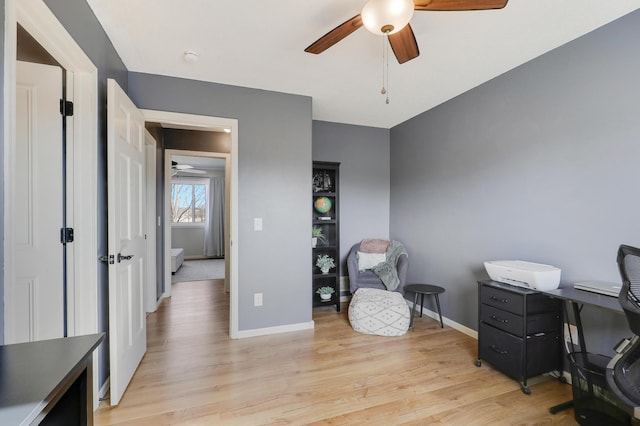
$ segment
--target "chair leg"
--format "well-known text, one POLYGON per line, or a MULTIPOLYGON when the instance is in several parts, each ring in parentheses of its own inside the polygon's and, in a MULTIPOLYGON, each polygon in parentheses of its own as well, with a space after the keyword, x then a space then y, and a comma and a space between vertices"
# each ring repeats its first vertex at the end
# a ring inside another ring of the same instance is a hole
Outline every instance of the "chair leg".
POLYGON ((421 294, 421 305, 420 316, 422 319, 423 314, 424 302, 424 294, 421 294))

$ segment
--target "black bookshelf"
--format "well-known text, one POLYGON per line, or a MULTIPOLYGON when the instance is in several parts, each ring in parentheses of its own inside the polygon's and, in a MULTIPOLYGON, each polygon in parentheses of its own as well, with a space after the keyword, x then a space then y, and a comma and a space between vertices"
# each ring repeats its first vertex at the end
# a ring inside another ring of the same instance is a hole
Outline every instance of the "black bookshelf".
POLYGON ((339 163, 329 162, 313 162, 312 187, 312 227, 321 229, 326 241, 318 240, 316 245, 312 250, 312 298, 314 307, 335 305, 337 311, 340 311, 340 229, 339 224, 340 220, 339 213, 339 163), (316 264, 318 256, 326 255, 334 259, 335 267, 330 269, 328 273, 324 274, 316 264), (334 292, 329 299, 324 300, 315 292, 321 287, 332 287, 334 292), (326 208, 329 203, 331 208, 326 208))

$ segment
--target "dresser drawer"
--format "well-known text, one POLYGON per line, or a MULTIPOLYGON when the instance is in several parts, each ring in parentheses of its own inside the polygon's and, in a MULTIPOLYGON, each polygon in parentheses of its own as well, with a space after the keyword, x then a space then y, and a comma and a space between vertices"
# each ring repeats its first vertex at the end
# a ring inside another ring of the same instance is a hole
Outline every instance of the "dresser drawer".
POLYGON ((482 286, 481 291, 481 303, 519 315, 523 315, 524 296, 522 295, 496 288, 487 286, 482 286))
POLYGON ((483 323, 480 326, 481 338, 478 343, 478 358, 487 361, 497 369, 514 378, 519 379, 523 377, 522 366, 522 339, 483 323))
POLYGON ((561 361, 561 354, 559 350, 559 344, 560 338, 559 333, 555 332, 532 336, 526 339, 526 369, 523 371, 523 339, 482 323, 480 327, 481 337, 479 341, 479 359, 483 359, 502 372, 516 379, 524 379, 550 371, 560 369, 561 361))
POLYGON ((487 305, 481 304, 480 320, 485 323, 520 337, 533 335, 538 333, 560 331, 560 314, 556 312, 549 312, 538 314, 528 315, 527 320, 526 333, 523 335, 523 329, 524 317, 487 305))
POLYGON ((482 304, 480 317, 482 322, 486 323, 506 332, 522 337, 523 333, 523 317, 488 305, 482 304))

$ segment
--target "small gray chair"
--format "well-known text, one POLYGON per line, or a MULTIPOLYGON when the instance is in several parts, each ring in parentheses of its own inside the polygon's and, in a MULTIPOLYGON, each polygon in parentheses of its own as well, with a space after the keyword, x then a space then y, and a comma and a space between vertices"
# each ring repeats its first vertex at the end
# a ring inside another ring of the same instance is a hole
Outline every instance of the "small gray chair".
MULTIPOLYGON (((361 272, 358 269, 358 264, 357 253, 360 249, 360 242, 352 246, 347 258, 347 266, 349 278, 350 291, 353 295, 358 288, 373 288, 386 290, 386 287, 382 281, 373 271, 369 270, 361 272)), ((402 255, 398 257, 396 266, 398 275, 400 282, 396 291, 404 295, 404 289, 406 285, 406 278, 409 264, 408 255, 402 255)))

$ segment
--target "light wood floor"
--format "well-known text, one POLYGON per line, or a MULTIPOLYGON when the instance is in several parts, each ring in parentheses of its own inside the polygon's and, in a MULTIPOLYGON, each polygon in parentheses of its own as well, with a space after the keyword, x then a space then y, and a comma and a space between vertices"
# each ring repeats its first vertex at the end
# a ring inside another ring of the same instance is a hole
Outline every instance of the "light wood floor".
POLYGON ((548 407, 571 398, 571 388, 553 379, 531 386, 532 394, 528 397, 521 392, 518 384, 484 363, 480 369, 474 365, 477 353, 475 340, 448 327, 441 329, 439 323, 428 317, 417 318, 413 328, 403 337, 379 337, 356 333, 349 325, 345 303, 340 314, 330 307, 314 309, 315 330, 235 340, 228 339, 228 296, 224 293, 222 280, 174 283, 171 298, 163 302, 157 312, 148 316, 148 350, 119 406, 111 409, 106 403, 96 413, 95 425, 159 425, 172 424, 217 425, 280 425, 319 424, 342 425, 506 425, 575 424, 572 409, 554 416, 548 413, 548 407))

